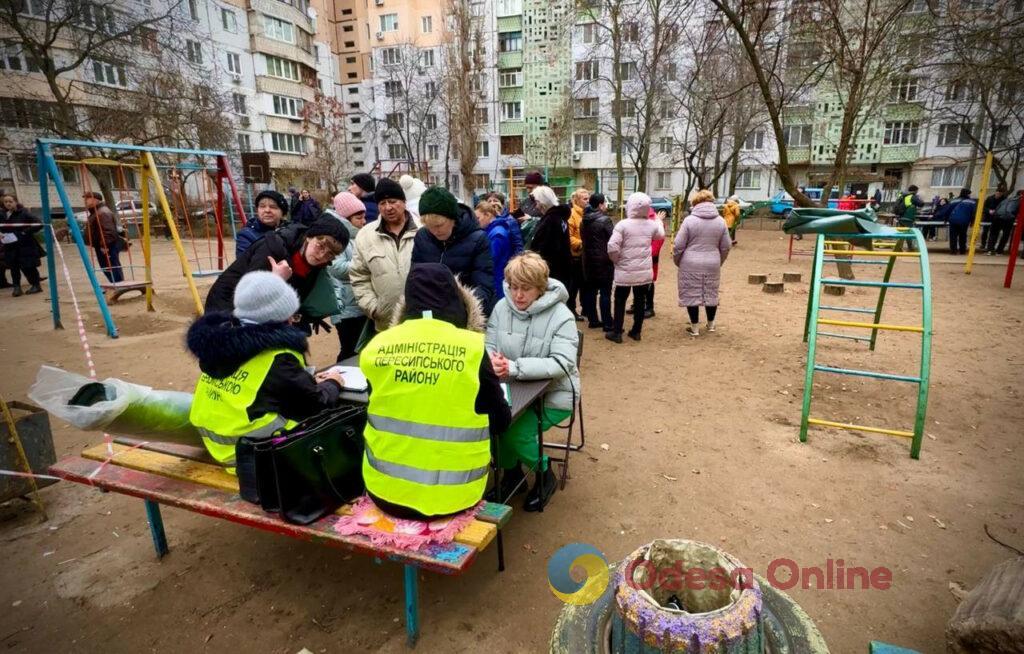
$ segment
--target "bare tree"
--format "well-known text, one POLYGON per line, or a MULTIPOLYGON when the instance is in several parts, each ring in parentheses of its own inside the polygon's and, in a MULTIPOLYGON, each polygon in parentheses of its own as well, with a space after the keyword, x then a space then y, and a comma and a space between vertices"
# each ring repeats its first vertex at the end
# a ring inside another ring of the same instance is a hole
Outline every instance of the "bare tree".
POLYGON ((352 164, 354 154, 348 140, 348 131, 345 121, 346 117, 342 103, 335 98, 318 93, 314 101, 303 103, 303 117, 305 130, 316 142, 316 150, 309 156, 311 167, 319 176, 319 182, 333 192, 342 189, 346 181, 358 172, 352 164))
POLYGON ((451 177, 449 167, 452 158, 458 159, 462 188, 452 190, 469 198, 473 192, 472 176, 478 157, 477 144, 481 131, 481 122, 478 118, 477 109, 483 81, 482 72, 484 67, 482 26, 472 17, 469 0, 446 0, 446 43, 444 50, 443 100, 442 101, 446 135, 445 144, 445 184, 449 186, 451 177))

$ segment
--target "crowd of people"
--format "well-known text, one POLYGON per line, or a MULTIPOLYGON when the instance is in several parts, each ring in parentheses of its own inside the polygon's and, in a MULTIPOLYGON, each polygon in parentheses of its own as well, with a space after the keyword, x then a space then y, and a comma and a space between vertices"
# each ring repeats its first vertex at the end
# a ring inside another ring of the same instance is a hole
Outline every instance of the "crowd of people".
MULTIPOLYGON (((920 211, 929 206, 930 210, 929 222, 940 222, 948 225, 950 254, 967 255, 969 235, 977 212, 979 200, 971 197, 971 190, 963 187, 955 198, 952 192, 946 197, 934 196, 930 205, 925 204, 916 185, 911 185, 896 202, 895 213, 901 226, 912 227, 916 224, 920 211)), ((1021 201, 1024 196, 1024 188, 1010 195, 1004 185, 999 185, 993 194, 985 199, 981 208, 982 227, 977 249, 989 256, 1004 255, 1013 231, 1021 201)), ((923 225, 922 237, 933 241, 937 239, 935 225, 923 225)))
MULTIPOLYGON (((513 421, 501 382, 552 379, 543 401, 542 425, 545 430, 570 420, 581 390, 577 365, 582 321, 619 345, 625 335, 640 341, 644 320, 654 317, 653 292, 665 227, 646 194, 634 193, 627 200, 624 220, 612 222, 604 195, 577 188, 564 204, 538 172, 526 177, 527 198, 514 210, 500 192, 488 193, 471 208, 442 187, 429 187, 412 177, 375 179, 366 173, 354 176, 348 189, 328 198, 293 188, 291 200, 274 190, 264 190, 255 198, 255 213, 236 239, 236 260, 217 278, 206 298, 206 314, 190 327, 188 344, 203 371, 192 412, 210 452, 229 469, 235 460, 231 445, 242 436, 296 423, 337 402, 345 381, 336 373, 310 374, 305 367, 308 336, 332 323, 339 340, 339 363, 359 354, 359 364, 372 386, 363 470, 368 494, 384 511, 400 518, 427 519, 468 509, 483 496, 489 434, 502 434, 495 461, 505 471, 493 497, 504 499, 526 489, 527 472, 535 473, 523 507, 540 511, 558 487, 548 461, 537 452, 537 417, 529 411, 513 421), (227 377, 243 390, 231 395, 214 390, 227 377), (632 326, 625 333, 626 303, 632 294, 632 326), (302 390, 296 397, 285 397, 292 387, 302 390)), ((673 257, 679 265, 679 299, 690 315, 689 334, 698 336, 698 307, 705 306, 708 331, 714 331, 720 268, 732 244, 728 225, 717 213, 710 190, 693 196, 694 205, 673 243, 673 257)))

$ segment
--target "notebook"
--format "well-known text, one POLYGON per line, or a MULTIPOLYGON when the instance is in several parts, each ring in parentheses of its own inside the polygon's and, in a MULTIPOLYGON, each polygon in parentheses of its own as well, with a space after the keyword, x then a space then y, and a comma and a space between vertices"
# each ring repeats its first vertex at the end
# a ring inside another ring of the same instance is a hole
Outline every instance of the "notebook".
POLYGON ((358 367, 335 365, 327 370, 338 372, 342 375, 344 383, 343 390, 358 392, 366 392, 368 389, 368 382, 365 376, 358 367))

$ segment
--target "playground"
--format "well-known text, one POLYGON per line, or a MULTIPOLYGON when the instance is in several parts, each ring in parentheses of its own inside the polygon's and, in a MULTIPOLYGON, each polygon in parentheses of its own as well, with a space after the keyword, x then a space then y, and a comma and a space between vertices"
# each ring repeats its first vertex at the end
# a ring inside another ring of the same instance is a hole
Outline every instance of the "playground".
MULTIPOLYGON (((802 567, 824 567, 829 560, 892 571, 889 589, 794 588, 787 591, 816 622, 833 652, 863 652, 873 638, 928 652, 944 652, 944 629, 964 590, 969 590, 996 564, 1013 556, 985 533, 1021 548, 1024 487, 1020 408, 1024 290, 1002 288, 1005 258, 978 258, 969 277, 961 259, 934 252, 930 258, 933 333, 930 391, 919 460, 910 458, 907 438, 818 427, 799 440, 807 351, 803 338, 811 272, 810 257, 787 259, 788 238, 782 232, 739 230, 739 244, 724 267, 718 332, 691 339, 683 334, 683 310, 676 306, 675 268, 665 256, 656 293, 657 317, 646 325, 643 342, 616 347, 589 331, 581 363, 588 447, 574 455, 570 481, 542 514, 516 514, 505 533, 506 572, 495 573, 491 553, 459 579, 424 574, 421 651, 545 652, 561 604, 549 590, 545 565, 555 551, 572 541, 594 545, 612 562, 657 537, 693 538, 721 546, 763 576, 773 561, 787 559, 802 567), (748 275, 803 272, 779 294, 764 293, 748 275)), ((264 652, 407 651, 401 618, 402 572, 395 566, 172 509, 163 511, 172 553, 156 560, 140 500, 61 482, 42 491, 50 519, 42 523, 28 502, 14 502, 1 507, 4 609, 0 617, 0 642, 10 651, 209 651, 238 648, 264 652)), ((164 389, 192 391, 198 371, 182 345, 195 303, 174 242, 152 239, 153 312, 147 312, 145 296, 127 295, 109 309, 120 336, 112 340, 80 261, 64 245, 97 373, 164 389)), ((18 300, 1 296, 3 337, 0 347, 0 395, 22 400, 41 363, 86 372, 73 306, 58 269, 64 330, 53 330, 48 293, 18 300)), ((814 412, 842 422, 907 429, 915 423, 916 392, 900 382, 815 373, 814 412)), ((880 333, 875 352, 855 340, 818 343, 818 358, 832 366, 915 376, 922 356, 919 333, 880 333)), ((921 317, 920 295, 892 292, 886 300, 886 319, 910 325, 921 317)), ((52 419, 58 458, 78 453, 99 438, 52 419)), ((333 362, 338 343, 333 333, 311 338, 313 363, 333 362)), ((872 307, 878 290, 851 286, 842 301, 872 307)), ((893 278, 914 278, 918 262, 900 259, 893 278)), ((201 297, 213 278, 195 277, 201 297)), ((196 243, 186 233, 181 240, 186 254, 196 243)))

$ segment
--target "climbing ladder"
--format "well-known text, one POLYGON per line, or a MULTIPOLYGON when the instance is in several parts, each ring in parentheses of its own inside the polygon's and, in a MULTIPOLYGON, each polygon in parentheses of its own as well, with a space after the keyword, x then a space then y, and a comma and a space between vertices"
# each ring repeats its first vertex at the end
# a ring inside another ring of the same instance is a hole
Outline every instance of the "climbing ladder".
POLYGON ((890 435, 911 439, 911 458, 919 459, 928 397, 932 328, 932 313, 930 275, 926 244, 918 229, 901 229, 892 233, 847 234, 829 233, 819 234, 815 246, 810 293, 805 322, 804 339, 808 344, 808 352, 800 432, 800 442, 806 442, 809 426, 829 427, 890 435), (917 386, 917 407, 913 431, 843 423, 811 417, 810 412, 814 377, 815 373, 850 375, 913 384, 917 386), (817 363, 818 337, 845 339, 868 343, 870 350, 874 351, 879 331, 897 331, 921 334, 921 354, 919 375, 913 376, 838 367, 817 363), (914 325, 885 324, 881 322, 883 307, 888 289, 904 289, 921 292, 921 322, 914 325), (878 300, 874 309, 821 304, 822 287, 833 286, 879 288, 878 300), (824 266, 829 263, 885 266, 882 281, 829 278, 824 276, 824 266), (900 259, 918 261, 920 270, 919 281, 891 281, 895 263, 900 259), (870 322, 844 320, 827 317, 838 313, 852 313, 872 316, 870 322), (822 326, 870 330, 870 336, 819 330, 822 326), (869 246, 850 249, 850 242, 857 240, 869 246), (909 251, 904 246, 916 242, 916 251, 909 251), (880 244, 892 244, 891 249, 877 249, 880 244))

